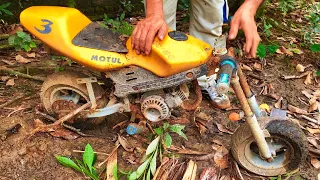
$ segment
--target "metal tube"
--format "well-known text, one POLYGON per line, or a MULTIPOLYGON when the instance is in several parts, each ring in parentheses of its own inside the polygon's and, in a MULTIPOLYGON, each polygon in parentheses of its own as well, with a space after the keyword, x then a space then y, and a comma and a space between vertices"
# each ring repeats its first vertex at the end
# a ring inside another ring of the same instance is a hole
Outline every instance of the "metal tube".
POLYGON ((231 83, 232 86, 246 116, 246 121, 249 125, 252 133, 255 139, 259 149, 261 156, 269 161, 272 160, 271 152, 270 151, 263 132, 260 128, 258 121, 256 117, 251 110, 244 93, 239 82, 239 78, 240 77, 236 76, 232 78, 231 83))
POLYGON ((257 118, 261 118, 262 114, 258 104, 256 100, 255 96, 252 92, 247 82, 247 80, 241 69, 242 68, 238 68, 238 73, 240 84, 242 88, 247 99, 248 99, 249 105, 257 118))

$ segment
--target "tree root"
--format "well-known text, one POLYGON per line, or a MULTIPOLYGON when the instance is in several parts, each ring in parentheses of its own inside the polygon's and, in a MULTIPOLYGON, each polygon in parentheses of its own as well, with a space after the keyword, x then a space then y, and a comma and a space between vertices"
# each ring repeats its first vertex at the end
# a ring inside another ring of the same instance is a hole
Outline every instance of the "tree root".
POLYGON ((0 73, 6 73, 14 75, 21 77, 35 80, 39 81, 43 81, 46 79, 42 77, 32 76, 27 74, 21 73, 17 71, 15 71, 12 69, 0 67, 0 73))

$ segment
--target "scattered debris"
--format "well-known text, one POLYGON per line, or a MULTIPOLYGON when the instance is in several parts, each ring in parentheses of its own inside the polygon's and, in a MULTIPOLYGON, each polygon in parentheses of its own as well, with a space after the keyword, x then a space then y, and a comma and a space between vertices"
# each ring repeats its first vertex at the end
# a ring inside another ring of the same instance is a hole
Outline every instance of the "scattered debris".
POLYGON ((200 176, 199 180, 216 180, 218 179, 218 175, 216 173, 216 169, 214 168, 205 168, 200 175, 200 176))
POLYGON ((297 64, 296 68, 297 72, 301 72, 300 73, 304 72, 306 68, 311 67, 312 67, 312 64, 306 65, 308 66, 304 66, 301 64, 297 64))
POLYGON ((185 173, 182 179, 183 180, 195 180, 196 178, 197 165, 196 164, 194 161, 190 160, 188 163, 188 165, 185 173))
POLYGON ((308 127, 306 128, 309 133, 314 134, 320 134, 320 129, 313 129, 308 127))
POLYGON ((244 112, 242 111, 239 112, 241 113, 231 112, 229 115, 229 120, 234 121, 239 121, 239 120, 243 119, 244 115, 244 112))
POLYGON ((134 150, 134 148, 129 145, 127 140, 123 137, 119 135, 118 136, 118 140, 121 145, 125 150, 129 152, 133 152, 134 150))
POLYGON ((288 105, 288 110, 293 113, 304 114, 308 114, 308 112, 307 111, 296 107, 291 105, 288 105))
POLYGON ((6 130, 5 134, 1 135, 3 134, 0 135, 1 136, 1 140, 3 141, 5 140, 12 135, 18 133, 19 129, 22 127, 21 124, 16 124, 10 128, 6 130))
POLYGON ((285 80, 295 79, 299 79, 304 77, 308 75, 310 72, 308 71, 300 75, 298 75, 284 76, 283 74, 282 78, 285 80))
POLYGON ((313 157, 311 159, 311 163, 316 169, 320 169, 320 162, 317 158, 313 157))
POLYGON ((10 79, 6 82, 6 86, 14 86, 15 84, 14 80, 16 79, 12 78, 10 79))
POLYGON ((304 82, 305 85, 309 85, 312 84, 311 76, 312 72, 308 72, 307 76, 304 82))
POLYGON ((229 167, 229 163, 228 159, 229 151, 223 146, 222 146, 215 152, 214 157, 214 161, 218 166, 221 169, 225 169, 229 167))
POLYGON ((17 55, 15 58, 17 62, 21 63, 22 64, 26 64, 32 62, 28 59, 27 59, 20 55, 17 55))

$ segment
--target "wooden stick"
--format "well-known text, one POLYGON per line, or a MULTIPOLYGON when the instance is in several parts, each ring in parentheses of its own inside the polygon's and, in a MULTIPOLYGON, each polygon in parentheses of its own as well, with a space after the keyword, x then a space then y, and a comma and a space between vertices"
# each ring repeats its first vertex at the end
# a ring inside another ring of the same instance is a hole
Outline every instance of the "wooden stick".
POLYGON ((117 143, 116 147, 114 148, 108 157, 107 159, 106 157, 106 160, 99 164, 98 167, 100 167, 109 160, 109 159, 118 149, 120 145, 120 143, 117 143))
POLYGON ((5 68, 1 67, 0 69, 0 73, 6 73, 15 75, 21 77, 35 80, 39 81, 43 81, 46 79, 42 77, 32 76, 27 74, 21 73, 17 71, 11 70, 13 69, 5 68))
POLYGON ((320 125, 320 121, 318 121, 315 119, 309 117, 305 115, 301 115, 302 119, 303 117, 304 119, 314 123, 318 125, 320 125))
POLYGON ((23 95, 21 95, 17 97, 12 99, 12 100, 9 101, 5 103, 0 105, 0 108, 3 108, 14 103, 15 102, 23 98, 24 97, 26 96, 23 95))
POLYGON ((320 150, 313 149, 309 148, 309 152, 313 153, 319 156, 320 156, 320 150))

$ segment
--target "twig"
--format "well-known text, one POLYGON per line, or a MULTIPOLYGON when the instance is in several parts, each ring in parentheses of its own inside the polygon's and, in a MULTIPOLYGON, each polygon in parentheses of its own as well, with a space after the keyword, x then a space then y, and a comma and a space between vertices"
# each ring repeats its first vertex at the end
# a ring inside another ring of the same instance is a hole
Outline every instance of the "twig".
POLYGON ((309 148, 309 150, 308 148, 309 152, 313 153, 319 156, 320 156, 320 150, 313 149, 309 148))
MULTIPOLYGON (((99 154, 109 156, 110 154, 105 153, 101 152, 94 152, 92 153, 99 154)), ((73 150, 73 152, 78 153, 83 153, 86 151, 77 150, 73 150)))
POLYGON ((25 95, 21 95, 17 97, 1 105, 0 104, 0 108, 3 108, 14 103, 15 102, 23 98, 24 96, 25 98, 25 95))
POLYGON ((100 167, 109 160, 110 157, 116 152, 120 145, 120 143, 117 143, 116 147, 114 148, 108 157, 108 158, 98 165, 98 167, 100 167))
POLYGON ((8 68, 2 68, 4 67, 0 68, 0 73, 2 72, 11 74, 21 77, 35 80, 40 81, 44 81, 45 79, 45 78, 34 76, 33 76, 26 74, 18 72, 8 68))
POLYGON ((214 153, 210 153, 212 154, 208 154, 203 156, 189 157, 189 159, 200 161, 203 161, 208 160, 214 158, 214 153))
MULTIPOLYGON (((70 130, 84 137, 88 137, 93 135, 90 135, 82 133, 80 129, 75 128, 72 126, 62 123, 61 125, 70 130)), ((40 115, 53 122, 55 122, 58 120, 53 117, 44 113, 39 111, 39 110, 36 109, 36 114, 40 115)))
POLYGON ((310 72, 308 71, 300 75, 296 76, 297 75, 285 76, 283 74, 282 78, 285 80, 294 79, 299 79, 303 77, 308 75, 310 72))
POLYGON ((309 117, 305 115, 301 115, 302 119, 303 117, 304 119, 314 123, 318 125, 320 125, 320 122, 315 119, 309 117))
POLYGON ((236 161, 233 160, 233 162, 235 166, 239 176, 241 180, 245 180, 244 179, 238 165, 236 161))

